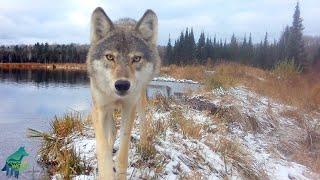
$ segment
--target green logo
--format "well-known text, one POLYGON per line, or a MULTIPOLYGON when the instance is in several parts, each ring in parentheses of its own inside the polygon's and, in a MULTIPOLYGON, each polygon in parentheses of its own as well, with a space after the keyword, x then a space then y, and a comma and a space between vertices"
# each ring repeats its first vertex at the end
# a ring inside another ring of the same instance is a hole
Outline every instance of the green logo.
POLYGON ((21 172, 25 170, 29 167, 29 164, 26 162, 22 162, 22 160, 24 157, 29 155, 25 150, 25 148, 24 147, 20 147, 17 151, 10 155, 6 160, 6 162, 3 168, 2 167, 2 171, 6 171, 6 176, 10 176, 9 177, 13 176, 17 178, 18 178, 20 172, 21 172))

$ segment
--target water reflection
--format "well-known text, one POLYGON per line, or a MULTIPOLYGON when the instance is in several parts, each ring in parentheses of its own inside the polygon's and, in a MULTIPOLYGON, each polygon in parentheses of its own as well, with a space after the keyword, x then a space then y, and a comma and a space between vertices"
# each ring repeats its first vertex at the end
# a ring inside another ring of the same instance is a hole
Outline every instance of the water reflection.
MULTIPOLYGON (((65 71, 26 70, 0 70, 0 143, 0 167, 4 164, 6 157, 15 151, 19 146, 24 146, 29 155, 25 159, 29 164, 31 168, 20 174, 20 179, 40 179, 44 172, 36 163, 36 156, 39 143, 33 139, 27 139, 26 134, 27 128, 33 128, 38 130, 47 131, 50 126, 50 121, 54 115, 61 115, 69 111, 79 111, 85 113, 90 109, 91 102, 87 76, 85 72, 73 71, 69 72, 65 71), (32 178, 32 171, 35 171, 34 175, 32 178)), ((6 179, 5 173, 0 172, 0 179, 6 179)))
POLYGON ((76 85, 84 85, 88 84, 89 80, 88 81, 87 73, 84 71, 76 71, 54 70, 30 70, 8 69, 0 69, 0 80, 3 81, 8 81, 20 83, 26 83, 24 82, 33 83, 37 85, 48 86, 50 85, 48 84, 55 85, 65 85, 69 86, 76 85))

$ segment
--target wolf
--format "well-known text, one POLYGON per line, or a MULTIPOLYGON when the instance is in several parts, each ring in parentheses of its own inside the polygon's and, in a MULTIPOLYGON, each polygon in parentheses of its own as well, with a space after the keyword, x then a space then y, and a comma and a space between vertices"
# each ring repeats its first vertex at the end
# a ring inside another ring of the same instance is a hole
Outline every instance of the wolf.
POLYGON ((157 47, 158 20, 156 14, 150 9, 146 11, 139 21, 127 18, 112 22, 100 6, 93 11, 91 19, 91 29, 90 46, 86 61, 88 73, 90 80, 90 88, 93 101, 92 120, 96 139, 99 179, 126 179, 128 162, 128 153, 132 127, 137 113, 140 118, 140 135, 144 136, 145 132, 144 123, 145 125, 146 89, 148 84, 159 71, 161 62, 157 47), (113 147, 116 135, 115 123, 113 117, 113 113, 116 108, 121 108, 120 146, 115 161, 115 172, 112 157, 113 147))

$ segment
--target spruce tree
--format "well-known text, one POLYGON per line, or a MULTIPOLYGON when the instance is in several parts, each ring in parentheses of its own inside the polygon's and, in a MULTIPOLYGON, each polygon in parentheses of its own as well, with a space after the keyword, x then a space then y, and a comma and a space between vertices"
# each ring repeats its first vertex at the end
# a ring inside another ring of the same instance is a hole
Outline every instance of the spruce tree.
POLYGON ((286 59, 289 59, 289 42, 290 32, 290 28, 291 27, 287 26, 286 27, 280 38, 278 45, 278 52, 279 50, 278 56, 278 60, 276 61, 282 61, 286 59))
POLYGON ((304 28, 302 22, 303 21, 301 17, 300 16, 300 8, 299 3, 298 1, 295 8, 295 12, 294 12, 292 25, 290 29, 289 44, 289 58, 294 60, 297 65, 301 65, 303 67, 307 65, 305 54, 304 44, 303 37, 303 32, 304 28))
POLYGON ((172 62, 173 56, 173 48, 171 44, 171 39, 169 34, 169 38, 168 43, 166 49, 165 59, 163 63, 164 65, 168 65, 174 63, 172 62))
POLYGON ((315 65, 320 64, 320 47, 318 47, 318 49, 314 56, 313 61, 313 65, 315 65))
POLYGON ((189 35, 189 40, 190 48, 189 52, 191 56, 190 57, 190 58, 192 62, 192 64, 197 63, 195 62, 196 56, 196 46, 193 30, 193 28, 191 28, 191 31, 189 35))
POLYGON ((235 34, 233 34, 231 38, 230 45, 230 50, 229 48, 230 52, 230 60, 234 60, 233 61, 237 59, 238 55, 238 46, 237 37, 236 39, 235 34))
POLYGON ((248 53, 247 51, 248 55, 247 55, 249 59, 248 60, 249 63, 252 64, 253 64, 254 49, 252 40, 252 36, 250 32, 248 44, 248 53))
POLYGON ((197 45, 197 58, 200 64, 203 64, 204 63, 205 55, 205 44, 206 44, 205 42, 206 38, 205 40, 205 35, 203 31, 200 35, 197 45))
POLYGON ((268 61, 269 61, 269 48, 268 33, 266 32, 264 40, 262 49, 260 50, 262 51, 261 54, 261 64, 263 68, 268 68, 270 65, 268 61))

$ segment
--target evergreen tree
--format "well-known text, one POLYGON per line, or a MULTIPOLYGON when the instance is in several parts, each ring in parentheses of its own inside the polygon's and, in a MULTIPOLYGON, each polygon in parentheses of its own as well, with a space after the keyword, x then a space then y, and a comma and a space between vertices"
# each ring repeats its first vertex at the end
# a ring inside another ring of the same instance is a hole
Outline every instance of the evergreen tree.
POLYGON ((206 38, 205 40, 205 35, 203 31, 200 35, 197 45, 197 58, 200 64, 203 64, 204 63, 205 55, 205 44, 206 44, 205 42, 206 38))
POLYGON ((240 47, 239 57, 241 62, 245 64, 248 64, 248 58, 247 56, 248 52, 247 54, 248 50, 248 44, 246 34, 243 39, 242 45, 240 47))
POLYGON ((287 26, 286 27, 280 38, 278 45, 278 52, 279 50, 278 56, 278 60, 276 61, 282 60, 289 59, 289 42, 290 32, 290 28, 291 27, 287 26))
POLYGON ((261 51, 260 54, 260 63, 261 67, 265 68, 269 67, 268 57, 269 45, 268 37, 268 33, 266 32, 263 44, 260 50, 261 51))
POLYGON ((300 8, 299 3, 298 1, 295 8, 295 12, 294 12, 292 25, 290 29, 289 44, 289 57, 290 59, 294 59, 296 64, 299 65, 303 66, 303 67, 307 65, 304 46, 303 35, 303 30, 304 28, 302 23, 302 19, 300 16, 300 8))
POLYGON ((171 39, 169 34, 169 38, 168 43, 166 49, 165 60, 163 62, 164 65, 168 65, 172 63, 173 63, 173 48, 171 44, 171 39))
POLYGON ((229 54, 230 52, 230 60, 234 60, 233 61, 237 59, 238 55, 238 46, 237 37, 236 39, 235 34, 233 34, 231 38, 230 45, 229 54))
POLYGON ((183 31, 182 31, 179 38, 176 42, 173 49, 174 58, 179 58, 179 63, 177 64, 183 64, 183 65, 196 63, 195 62, 196 54, 196 45, 194 37, 193 29, 190 30, 187 28, 184 34, 183 31))
POLYGON ((195 62, 196 56, 196 45, 194 35, 193 29, 191 27, 191 31, 189 35, 189 42, 188 42, 190 46, 189 52, 190 54, 190 59, 192 60, 192 64, 197 63, 195 62))
POLYGON ((319 63, 320 65, 320 47, 319 45, 317 52, 316 52, 314 57, 313 60, 313 64, 318 64, 319 63))
POLYGON ((251 65, 253 61, 254 49, 252 40, 252 36, 250 32, 248 43, 248 48, 247 55, 248 61, 251 65))
POLYGON ((204 53, 205 61, 202 63, 206 63, 206 60, 210 59, 208 58, 212 59, 213 55, 213 45, 212 40, 208 37, 206 38, 205 49, 204 53))

